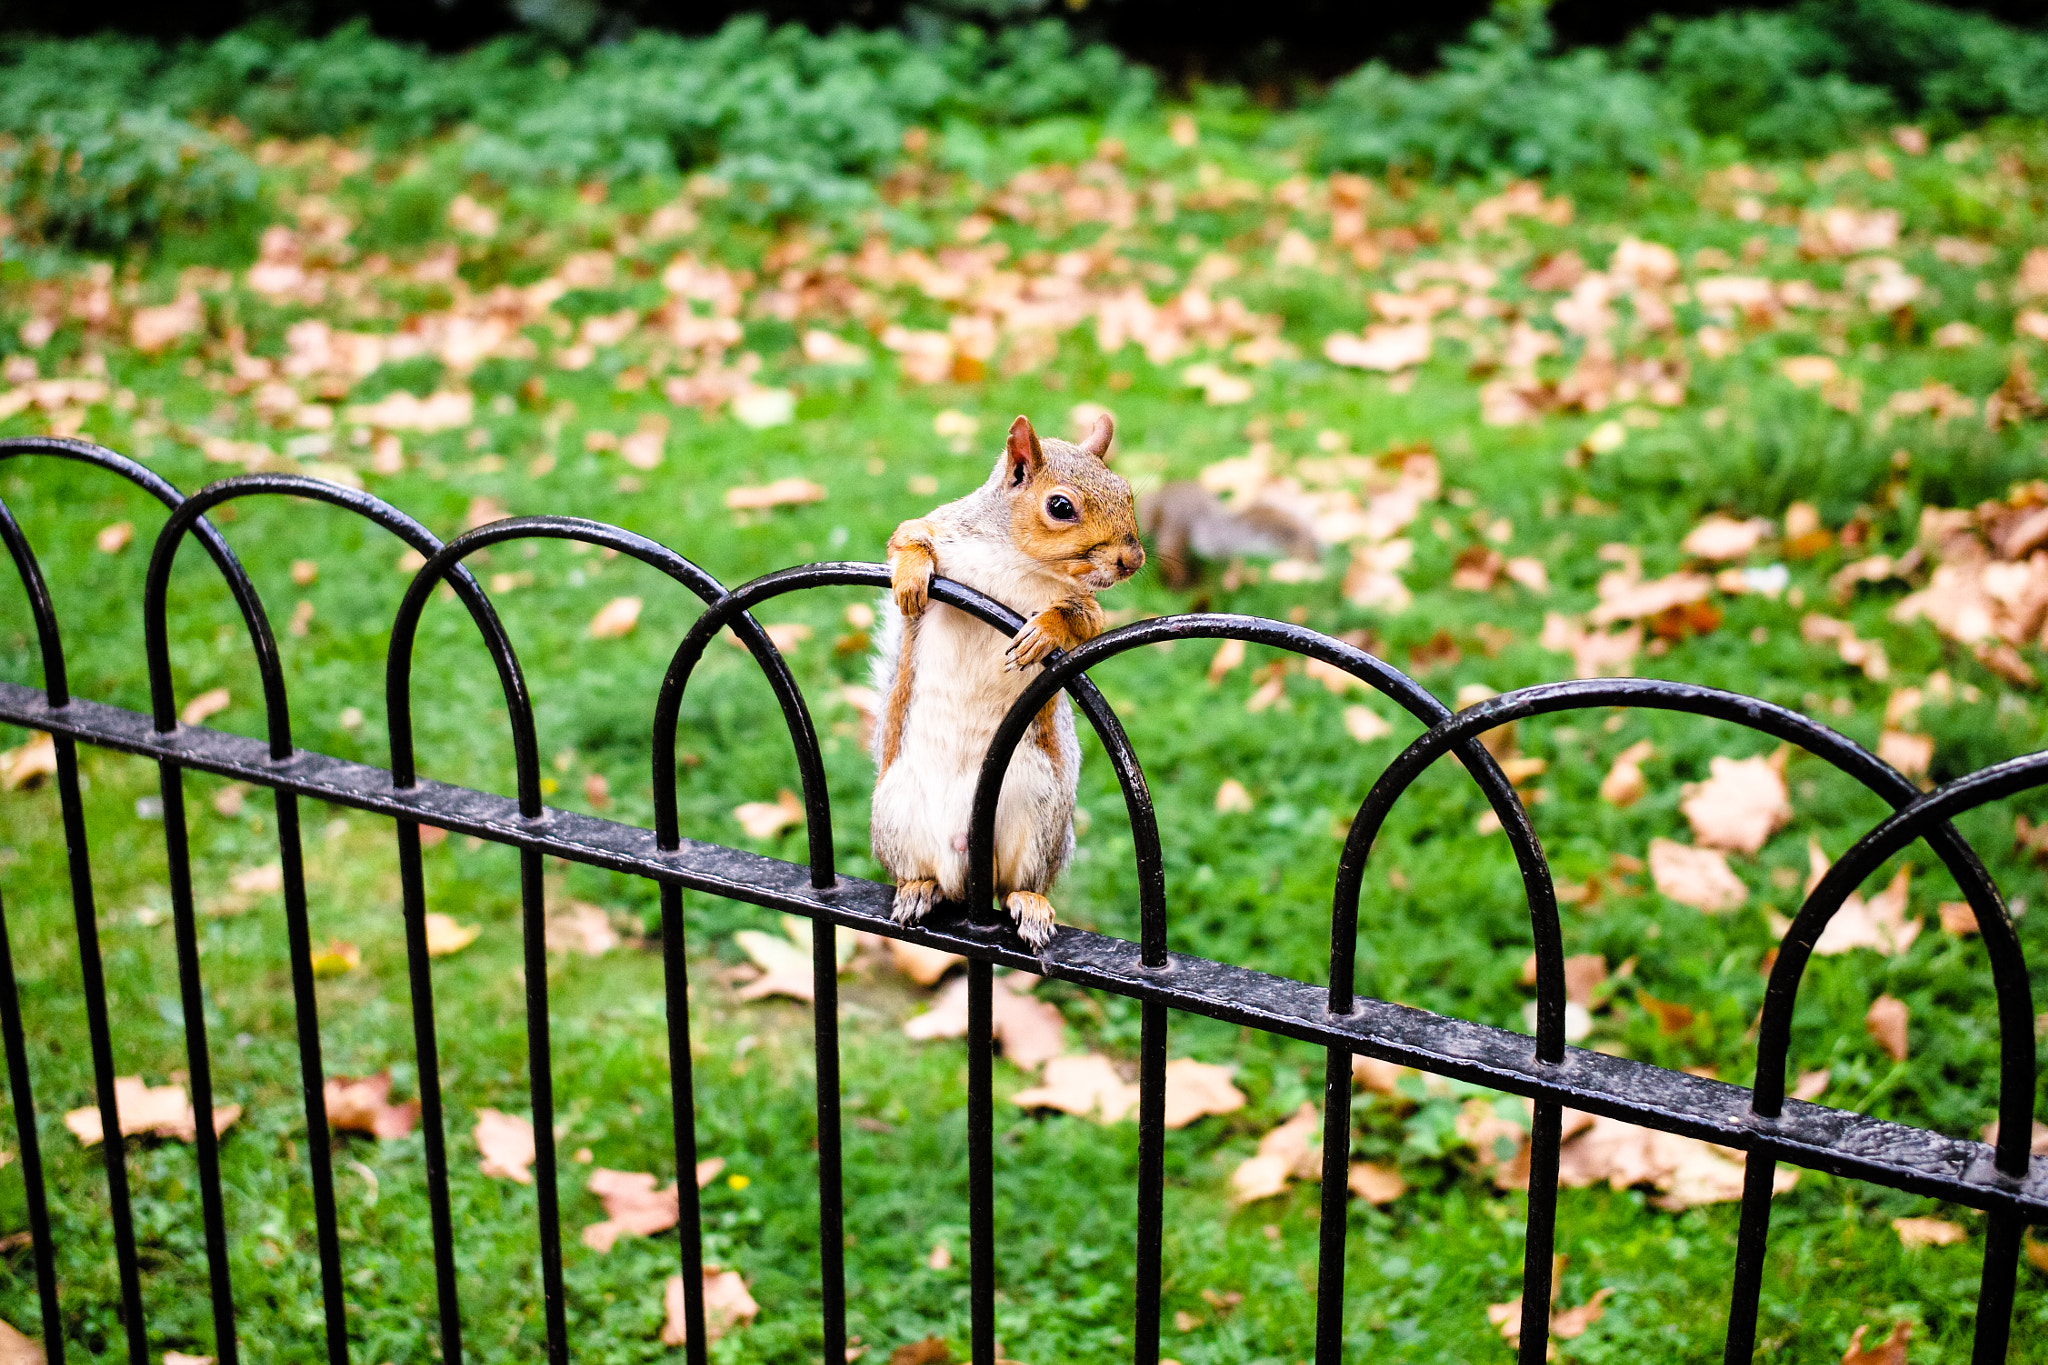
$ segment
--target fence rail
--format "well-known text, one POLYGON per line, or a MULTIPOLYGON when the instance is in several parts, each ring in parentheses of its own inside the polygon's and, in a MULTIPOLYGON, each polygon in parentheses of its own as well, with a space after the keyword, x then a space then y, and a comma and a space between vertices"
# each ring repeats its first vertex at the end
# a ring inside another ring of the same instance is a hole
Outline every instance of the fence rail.
MULTIPOLYGON (((186 497, 145 467, 87 442, 42 438, 0 442, 0 459, 37 455, 81 461, 126 478, 163 501, 170 514, 151 555, 143 604, 150 714, 70 697, 58 623, 31 547, 3 502, 0 531, 27 593, 44 668, 43 688, 0 682, 0 719, 53 735, 78 944, 128 1359, 148 1365, 150 1348, 115 1096, 113 1053, 76 756, 78 742, 153 759, 159 768, 192 1107, 208 1115, 213 1097, 181 781, 187 769, 234 778, 275 792, 328 1360, 348 1361, 347 1304, 333 1188, 296 801, 304 796, 393 818, 397 836, 442 1353, 451 1365, 463 1356, 419 834, 428 824, 519 849, 544 1324, 550 1362, 570 1359, 562 1275, 541 868, 545 855, 646 878, 659 886, 676 1170, 696 1167, 682 892, 690 889, 958 953, 968 960, 970 1330, 975 1365, 994 1365, 995 1277, 991 968, 1013 966, 1141 1002, 1139 1175, 1134 1234, 1134 1360, 1159 1361, 1166 1040, 1169 1010, 1206 1015, 1327 1049, 1316 1362, 1341 1360, 1352 1056, 1367 1056, 1529 1097, 1534 1112, 1519 1357, 1532 1365, 1546 1354, 1562 1114, 1566 1107, 1735 1147, 1749 1154, 1733 1263, 1725 1361, 1752 1360, 1775 1166, 1779 1161, 1976 1207, 1989 1215, 1972 1361, 2004 1360, 2023 1228, 2048 1221, 2048 1173, 2029 1165, 2035 1071, 2031 993, 2018 940, 1997 888, 1950 819, 2048 781, 2048 753, 1993 765, 1926 794, 1862 747, 1800 714, 1739 694, 1650 679, 1602 680, 1528 687, 1456 713, 1384 661, 1304 627, 1246 616, 1199 613, 1137 622, 1048 660, 1000 727, 981 772, 970 831, 969 903, 907 928, 891 921, 892 888, 836 873, 821 751, 800 688, 750 610, 777 596, 827 585, 886 585, 883 565, 838 563, 787 569, 730 590, 676 552, 623 529, 566 517, 508 518, 444 542, 371 495, 290 474, 230 477, 186 497), (1619 705, 1679 710, 1758 730, 1831 762, 1894 807, 1814 888, 1781 943, 1765 995, 1753 1089, 1565 1046, 1562 932, 1548 866, 1526 809, 1477 736, 1521 717, 1619 705), (1332 891, 1330 983, 1325 987, 1167 950, 1167 888, 1156 820, 1136 752, 1085 669, 1129 649, 1182 638, 1235 638, 1292 651, 1344 670, 1403 706, 1427 730, 1380 775, 1352 822, 1332 891), (1827 921, 1886 858, 1924 837, 1974 907, 1991 964, 2000 1032, 1999 1143, 1993 1146, 1785 1097, 1791 1014, 1804 967, 1827 921), (574 539, 625 553, 666 574, 706 604, 675 652, 656 702, 652 750, 654 830, 544 806, 530 697, 513 646, 463 559, 488 545, 524 538, 574 539), (1357 995, 1353 963, 1363 871, 1383 819, 1413 779, 1445 753, 1458 757, 1487 798, 1514 848, 1530 906, 1537 993, 1535 1037, 1357 995), (386 674, 392 762, 384 769, 296 749, 280 662, 260 597, 206 511, 255 495, 304 498, 369 518, 425 557, 395 618, 386 674), (1140 909, 1138 942, 1062 927, 1042 954, 1028 951, 993 904, 993 821, 1003 772, 1031 717, 1061 688, 1072 694, 1115 766, 1132 822, 1140 909), (704 646, 727 627, 747 646, 772 686, 792 739, 808 822, 808 863, 797 864, 682 836, 674 791, 680 702, 704 646), (412 752, 410 682, 414 630, 430 592, 445 581, 468 608, 500 674, 514 741, 518 794, 509 798, 420 778, 412 752), (255 740, 177 721, 166 605, 171 564, 187 535, 198 540, 235 595, 262 675, 267 735, 255 740)), ((837 1365, 846 1352, 834 935, 813 934, 823 1359, 837 1365)), ((0 1009, 49 1361, 60 1364, 66 1350, 24 1032, 4 917, 0 914, 0 1009)), ((201 1121, 195 1139, 217 1358, 238 1360, 216 1135, 201 1121)), ((679 1248, 691 1365, 707 1359, 696 1188, 681 1179, 679 1248)), ((940 579, 931 596, 1011 633, 1021 618, 968 588, 940 579)))

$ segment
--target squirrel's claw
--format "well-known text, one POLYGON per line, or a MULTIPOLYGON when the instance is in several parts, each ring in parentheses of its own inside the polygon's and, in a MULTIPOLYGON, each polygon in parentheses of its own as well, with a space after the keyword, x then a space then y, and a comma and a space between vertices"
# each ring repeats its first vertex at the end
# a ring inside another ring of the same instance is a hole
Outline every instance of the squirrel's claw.
POLYGON ((929 879, 912 879, 898 883, 890 917, 895 923, 906 925, 918 924, 939 900, 939 889, 936 881, 929 879))
POLYGON ((899 564, 892 573, 891 591, 899 611, 907 618, 918 617, 928 604, 929 585, 932 575, 932 567, 928 559, 920 563, 899 564))
POLYGON ((1017 671, 1040 662, 1055 646, 1055 640, 1035 621, 1026 624, 1013 638, 1006 651, 1005 671, 1017 671))
POLYGON ((1056 928, 1054 907, 1043 894, 1025 891, 1014 891, 1005 896, 1005 906, 1013 917, 1020 937, 1035 951, 1042 951, 1052 939, 1056 928))

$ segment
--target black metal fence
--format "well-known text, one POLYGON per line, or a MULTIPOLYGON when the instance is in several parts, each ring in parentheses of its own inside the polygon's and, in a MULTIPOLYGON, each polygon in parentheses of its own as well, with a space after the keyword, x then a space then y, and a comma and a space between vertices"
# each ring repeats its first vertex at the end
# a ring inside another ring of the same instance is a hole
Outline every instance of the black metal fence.
MULTIPOLYGON (((32 549, 3 503, 0 527, 35 616, 45 687, 0 684, 0 719, 53 735, 94 1071, 128 1356, 137 1365, 151 1359, 114 1088, 114 1066, 75 749, 79 741, 157 761, 193 1108, 206 1116, 214 1104, 182 791, 187 768, 229 777, 274 791, 329 1361, 350 1358, 297 809, 302 795, 395 818, 443 1354, 451 1365, 463 1358, 421 859, 423 823, 519 849, 531 1098, 547 1357, 569 1359, 557 1199, 542 871, 544 854, 647 878, 660 888, 676 1170, 696 1167, 682 892, 691 889, 961 954, 969 961, 969 1139, 972 1360, 993 1365, 997 1267, 993 1199, 991 970, 1001 963, 1141 1001, 1139 1182, 1134 1223, 1135 1361, 1159 1360, 1165 1075, 1169 1009, 1206 1015, 1327 1048, 1316 1362, 1341 1360, 1352 1057, 1360 1054, 1528 1097, 1534 1104, 1519 1358, 1533 1365, 1546 1355, 1562 1111, 1567 1107, 1722 1144, 1748 1153, 1724 1359, 1752 1360, 1775 1165, 1780 1161, 1963 1204, 1989 1214, 1972 1361, 2004 1360, 2023 1228, 2048 1219, 2048 1179, 2028 1165, 2035 1073, 2032 1002, 2020 946, 1997 888, 1949 818, 2048 781, 2048 753, 1991 766, 1926 794, 1867 750, 1800 714, 1747 696, 1660 680, 1594 680, 1527 687, 1454 714, 1412 679, 1368 653, 1303 627, 1241 615, 1195 614, 1140 621, 1049 659, 1005 719, 983 765, 971 823, 969 903, 910 928, 891 922, 892 888, 836 873, 821 751, 801 692, 750 610, 785 593, 828 585, 886 585, 879 564, 821 563, 770 574, 731 591, 674 551, 621 528, 561 516, 503 519, 443 543, 403 513, 370 495, 288 473, 229 477, 186 497, 144 466, 87 442, 49 438, 0 442, 0 459, 34 455, 82 461, 125 477, 162 501, 171 513, 152 551, 143 606, 151 715, 70 697, 57 621, 32 549), (1615 705, 1679 710, 1759 730, 1834 764, 1895 807, 1819 882, 1780 944, 1761 1015, 1754 1089, 1565 1046, 1565 978, 1556 893, 1528 812, 1477 736, 1520 717, 1615 705), (1167 950, 1167 884, 1145 776, 1118 720, 1084 670, 1127 649, 1187 638, 1242 639, 1339 667, 1394 700, 1428 729, 1378 779, 1352 822, 1334 886, 1327 988, 1167 950), (1785 1075, 1794 997, 1815 942, 1848 895, 1892 854, 1924 837, 1973 906, 1991 964, 2001 1038, 1997 1147, 1786 1098, 1785 1075), (671 577, 707 605, 674 654, 657 701, 652 747, 653 831, 544 806, 532 710, 519 663, 488 598, 462 561, 487 545, 535 536, 580 541, 629 555, 671 577), (1446 752, 1464 764, 1511 839, 1527 894, 1536 963, 1535 1037, 1358 996, 1353 967, 1363 869, 1386 813, 1414 779, 1446 752), (253 495, 305 498, 368 518, 426 558, 399 607, 387 656, 388 770, 296 749, 277 650, 259 595, 205 512, 253 495), (1134 833, 1141 929, 1137 943, 1063 927, 1041 955, 1026 950, 992 901, 993 819, 1002 774, 1031 717, 1063 687, 1095 728, 1121 783, 1134 833), (784 714, 801 778, 810 860, 795 864, 681 836, 674 785, 680 698, 707 643, 731 628, 764 671, 784 714), (411 668, 416 625, 430 592, 445 581, 468 608, 500 674, 517 756, 517 799, 437 783, 416 774, 411 729, 411 668), (257 740, 179 723, 169 659, 165 601, 172 561, 188 534, 211 556, 241 609, 262 677, 268 738, 257 740)), ((815 1022, 823 1360, 838 1365, 846 1353, 834 934, 815 933, 815 1022)), ((0 919, 0 1007, 44 1324, 62 1323, 19 999, 0 919)), ((216 1135, 201 1120, 195 1143, 218 1360, 238 1357, 216 1135)), ((697 1192, 689 1178, 677 1181, 689 1361, 707 1358, 697 1192)), ((931 596, 1009 633, 1022 624, 1005 606, 943 579, 931 596)), ((46 1331, 52 1365, 65 1358, 62 1330, 46 1331)))

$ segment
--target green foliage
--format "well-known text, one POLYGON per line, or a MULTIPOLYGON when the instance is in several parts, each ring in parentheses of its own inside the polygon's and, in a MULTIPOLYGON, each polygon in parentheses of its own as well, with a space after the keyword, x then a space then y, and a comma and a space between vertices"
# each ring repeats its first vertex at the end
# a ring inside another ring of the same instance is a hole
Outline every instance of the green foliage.
POLYGON ((257 196, 255 166, 221 139, 157 109, 111 111, 84 109, 41 112, 26 130, 9 134, 0 145, 0 204, 25 234, 38 240, 90 248, 117 248, 132 240, 153 235, 174 223, 204 223, 222 218, 257 196))
POLYGON ((1447 178, 1461 174, 1572 175, 1603 171, 1653 172, 1665 157, 1689 147, 1694 138, 1666 94, 1642 73, 1616 68, 1601 51, 1587 50, 1552 56, 1553 38, 1540 6, 1521 0, 1504 0, 1491 18, 1476 23, 1465 43, 1445 49, 1443 71, 1426 77, 1407 77, 1375 61, 1334 86, 1317 112, 1320 162, 1327 167, 1379 171, 1400 166, 1447 178))

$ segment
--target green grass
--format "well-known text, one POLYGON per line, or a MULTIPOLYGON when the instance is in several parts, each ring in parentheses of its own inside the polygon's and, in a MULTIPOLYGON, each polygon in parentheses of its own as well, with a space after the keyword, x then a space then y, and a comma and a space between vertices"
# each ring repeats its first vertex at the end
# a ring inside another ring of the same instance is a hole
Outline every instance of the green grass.
MULTIPOLYGON (((1724 360, 1688 347, 1690 397, 1588 465, 1561 458, 1617 410, 1493 429, 1479 421, 1464 344, 1446 339, 1409 390, 1318 359, 1322 336, 1370 317, 1369 295, 1408 259, 1326 275, 1269 266, 1276 225, 1319 217, 1260 204, 1183 209, 1169 228, 1142 218, 1109 247, 1162 272, 1156 301, 1211 251, 1247 264, 1214 290, 1279 315, 1301 358, 1255 371, 1252 402, 1209 408, 1179 381, 1074 331, 1042 372, 917 387, 859 329, 819 315, 876 361, 849 373, 804 365, 795 346, 812 319, 744 315, 763 380, 797 390, 797 422, 757 431, 620 387, 628 366, 659 364, 644 329, 580 372, 547 363, 556 340, 533 327, 540 358, 490 360, 471 377, 478 418, 469 430, 405 438, 407 463, 394 476, 346 438, 330 456, 440 534, 454 534, 474 498, 626 525, 681 550, 728 583, 815 558, 876 558, 897 522, 980 482, 998 431, 1019 410, 1053 432, 1076 401, 1114 405, 1129 469, 1187 478, 1243 452, 1252 421, 1285 455, 1316 455, 1316 434, 1369 454, 1429 440, 1441 458, 1447 495, 1411 527, 1415 605, 1397 615, 1350 605, 1337 555, 1322 583, 1204 584, 1209 606, 1368 631, 1404 666, 1410 651, 1448 630, 1463 657, 1420 678, 1444 698, 1564 677, 1569 661, 1538 646, 1543 610, 1584 610, 1607 564, 1599 547, 1639 546, 1652 576, 1680 567, 1679 540, 1703 513, 1777 514, 1813 500, 1831 527, 1862 510, 1875 549, 1910 546, 1921 505, 1968 506, 2040 471, 2042 428, 1871 416, 1883 395, 1936 377, 1980 398, 2001 382, 2013 302, 2005 291, 2023 250, 2042 239, 2038 136, 1961 143, 1893 174, 1780 165, 1763 225, 1702 205, 1696 180, 1646 181, 1569 225, 1465 244, 1456 227, 1487 186, 1381 187, 1372 224, 1413 226, 1508 267, 1495 294, 1521 303, 1521 271, 1566 246, 1597 264, 1624 234, 1739 259, 1757 238, 1758 272, 1841 288, 1841 266, 1799 258, 1795 214, 1836 199, 1902 210, 1908 232, 1895 255, 1937 290, 1904 332, 1858 311, 1794 315, 1724 360), (1475 516, 1512 522, 1508 553, 1541 558, 1551 598, 1444 585, 1475 516), (1781 357, 1829 349, 1866 385, 1865 413, 1852 417, 1779 376, 1781 357), (803 474, 829 488, 810 506, 734 518, 721 496, 732 486, 803 474), (672 420, 666 463, 629 470, 590 432, 672 420), (932 428, 941 409, 981 420, 969 455, 951 454, 932 428), (1965 233, 1995 253, 1967 269, 1936 260, 1937 236, 1965 233), (1994 339, 1960 352, 1928 344, 1933 327, 1969 319, 1994 339)), ((1361 747, 1344 734, 1340 701, 1298 674, 1282 710, 1248 714, 1247 669, 1211 689, 1206 645, 1129 654, 1096 671, 1146 762, 1167 849, 1173 948, 1319 982, 1325 971, 1336 823, 1416 729, 1361 747), (1215 811, 1216 789, 1235 777, 1253 792, 1250 814, 1215 811)), ((762 1313, 715 1348, 720 1361, 795 1361, 816 1350, 813 1118, 808 1013, 786 1002, 743 1005, 721 977, 762 912, 688 897, 700 1149, 738 1175, 706 1190, 707 1255, 746 1274, 762 1313)), ((849 1327, 883 1361, 895 1345, 966 1333, 964 1051, 900 1034, 925 995, 885 969, 844 984, 849 1327)), ((1250 1104, 1168 1136, 1166 1353, 1187 1365, 1305 1360, 1311 1353, 1317 1194, 1311 1185, 1240 1211, 1228 1173, 1261 1134, 1319 1092, 1313 1050, 1207 1022, 1176 1018, 1171 1053, 1234 1064, 1250 1104)), ((281 907, 274 898, 200 926, 217 1090, 246 1107, 223 1142, 242 1348, 253 1360, 320 1356, 316 1267, 281 907)), ((516 871, 512 854, 455 837, 426 854, 429 905, 485 927, 476 945, 435 965, 467 1342, 479 1360, 534 1359, 541 1341, 533 1193, 477 1174, 468 1136, 474 1108, 526 1106, 516 871)), ((1352 1359, 1505 1362, 1484 1308, 1518 1293, 1524 1199, 1499 1195, 1446 1135, 1455 1100, 1360 1096, 1355 1152, 1400 1164, 1412 1192, 1384 1211, 1353 1205, 1347 1333, 1352 1359)), ((535 692, 552 802, 583 809, 584 779, 603 773, 611 816, 648 824, 647 737, 655 687, 698 603, 647 569, 561 546, 499 547, 476 569, 533 581, 495 594, 535 692), (584 626, 604 602, 629 593, 647 602, 638 631, 592 642, 584 626)), ((1697 1013, 1690 1030, 1664 1035, 1627 991, 1601 1016, 1591 1043, 1748 1082, 1770 912, 1792 913, 1813 833, 1836 856, 1883 812, 1827 766, 1794 754, 1788 773, 1798 818, 1753 860, 1736 859, 1752 900, 1712 919, 1662 899, 1638 876, 1589 908, 1566 908, 1566 950, 1636 960, 1640 988, 1697 1013)), ((998 1101, 999 1339, 1030 1365, 1119 1359, 1128 1350, 1136 1128, 1032 1116, 998 1101)), ((1371 994, 1513 1028, 1529 921, 1506 842, 1474 824, 1484 807, 1448 764, 1396 810, 1367 878, 1359 982, 1371 994)), ((1990 977, 1977 942, 1928 930, 1907 954, 1813 964, 1800 997, 1793 1065, 1833 1070, 1829 1102, 1974 1135, 1993 1115, 1990 977), (1863 1012, 1880 991, 1913 1006, 1913 1054, 1900 1073, 1863 1031, 1863 1012)), ((1761 1335, 1774 1360, 1834 1362, 1857 1325, 1917 1322, 1911 1359, 1951 1359, 1968 1350, 1983 1220, 1940 1209, 1971 1231, 1966 1244, 1903 1251, 1887 1223, 1934 1203, 1809 1173, 1776 1204, 1761 1335)), ((91 1099, 59 822, 51 789, 0 796, 4 876, 75 1351, 120 1350, 103 1175, 60 1114, 91 1099)), ((382 764, 385 629, 408 579, 399 545, 346 515, 271 499, 220 519, 279 625, 297 740, 309 749, 382 764), (302 637, 281 630, 300 598, 315 614, 302 637), (320 578, 294 586, 293 559, 315 559, 320 578)), ((237 334, 250 355, 282 355, 287 328, 311 315, 368 331, 447 305, 447 285, 352 269, 363 293, 317 306, 277 305, 239 287, 207 293, 208 330, 157 357, 69 319, 35 357, 45 376, 100 358, 124 400, 90 408, 84 428, 189 488, 233 470, 205 462, 196 435, 282 440, 224 376, 237 334)), ((1570 1361, 1718 1360, 1736 1210, 1669 1214, 1636 1191, 1564 1191, 1561 1307, 1616 1289, 1605 1318, 1559 1352, 1570 1361)), ((1641 712, 1524 722, 1521 745, 1550 762, 1535 820, 1561 880, 1682 834, 1681 785, 1763 740, 1703 721, 1641 712), (1651 795, 1617 811, 1595 795, 1613 755, 1652 738, 1651 795)), ((668 1179, 667 1074, 660 966, 651 948, 550 966, 560 1148, 668 1179)), ((104 475, 47 460, 0 469, 65 623, 74 692, 144 706, 139 590, 160 513, 104 475), (138 540, 109 557, 92 548, 103 525, 132 519, 138 540)), ((90 754, 86 798, 121 1071, 159 1083, 184 1067, 161 826, 137 818, 156 778, 141 762, 90 754)), ((315 940, 360 945, 359 968, 320 985, 327 1064, 360 1075, 389 1065, 411 1094, 410 1034, 393 835, 384 821, 312 806, 304 813, 315 940)), ((420 1142, 341 1138, 336 1154, 354 1359, 431 1359, 434 1312, 420 1142)), ((500 235, 462 248, 465 286, 526 285, 574 250, 614 248, 623 260, 618 288, 563 299, 562 316, 658 303, 660 267, 680 248, 640 242, 645 214, 678 193, 672 181, 624 189, 600 205, 543 187, 495 199, 500 235)), ((1890 625, 1898 584, 1830 605, 1840 550, 1789 564, 1809 608, 1837 611, 1884 640, 1896 684, 1942 669, 1981 698, 1928 704, 1938 777, 2042 746, 2040 701, 1926 628, 1890 625)), ((1799 606, 1741 596, 1719 629, 1638 660, 1639 669, 1742 690, 1876 739, 1888 690, 1801 641, 1799 606)), ((793 761, 771 697, 739 651, 716 646, 692 683, 680 742, 702 760, 679 777, 686 833, 746 846, 731 810, 794 783, 793 761)), ((438 599, 418 645, 415 712, 422 772, 498 791, 510 790, 511 752, 495 677, 464 613, 438 599)), ((404 266, 451 240, 440 225, 461 187, 443 146, 336 172, 318 147, 266 174, 277 220, 310 190, 351 218, 355 242, 404 266)), ((569 1313, 579 1359, 657 1359, 673 1236, 627 1241, 604 1257, 576 1243, 601 1215, 565 1162, 569 1313)), ((866 592, 786 597, 761 614, 815 635, 791 654, 820 724, 842 871, 874 877, 864 818, 871 769, 839 687, 865 679, 842 610, 866 592)), ((153 1344, 211 1350, 190 1148, 129 1144, 153 1344)), ((188 547, 174 575, 173 653, 180 697, 227 685, 235 702, 210 723, 245 734, 261 726, 252 660, 224 588, 188 547)), ((1129 937, 1137 932, 1127 820, 1091 741, 1081 851, 1057 899, 1066 921, 1129 937)), ((1248 113, 1191 152, 1161 126, 1129 133, 1131 163, 1148 179, 1201 186, 1203 163, 1270 185, 1291 173, 1248 113)), ((275 818, 260 796, 221 817, 205 799, 217 784, 187 780, 203 906, 235 870, 271 860, 275 818)), ((124 307, 171 298, 192 264, 243 269, 254 238, 175 236, 112 282, 124 307)), ((983 191, 939 174, 871 226, 901 243, 942 241, 983 191)), ((1135 1005, 1048 982, 1076 1044, 1134 1057, 1135 1005)), ((680 246, 773 280, 766 232, 701 203, 705 221, 680 246)), ((550 899, 578 898, 656 924, 652 887, 586 868, 550 866, 550 899)), ((1962 822, 2010 897, 2042 901, 2039 870, 2014 855, 2009 809, 1962 822)), ((9 334, 85 263, 10 261, 0 296, 9 334)), ((2048 1299, 2024 1267, 2012 1360, 2048 1355, 2048 1299)), ((39 1331, 24 1247, 0 1254, 0 1318, 39 1331)), ((1125 613, 1185 610, 1190 601, 1143 575, 1104 603, 1125 613)), ((0 676, 40 677, 18 599, 0 641, 0 676)), ((353 401, 449 381, 413 361, 368 376, 353 401)), ((1100 244, 1096 224, 1042 236, 1004 222, 1017 254, 1100 244)), ((915 291, 876 289, 889 319, 942 326, 946 310, 915 291)), ((0 1172, 0 1230, 24 1227, 19 1164, 0 1172)), ((1955 896, 1923 850, 1913 913, 1955 896)), ((1046 145, 1086 150, 1089 129, 1055 128, 1046 145)), ((801 832, 760 849, 801 857, 801 832)), ((2039 961, 2040 914, 2019 921, 2039 961)))

